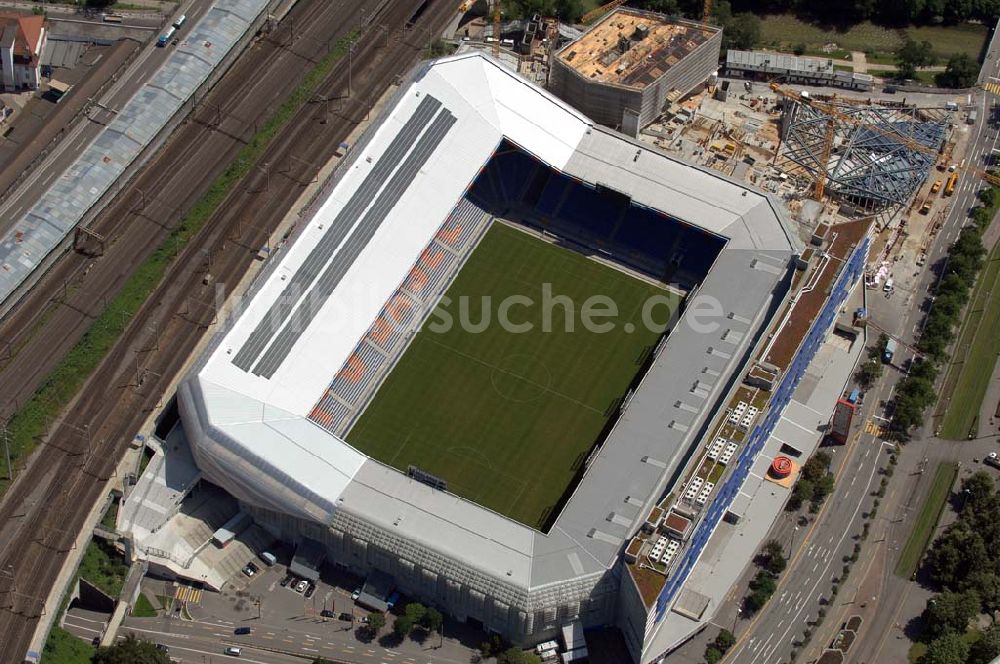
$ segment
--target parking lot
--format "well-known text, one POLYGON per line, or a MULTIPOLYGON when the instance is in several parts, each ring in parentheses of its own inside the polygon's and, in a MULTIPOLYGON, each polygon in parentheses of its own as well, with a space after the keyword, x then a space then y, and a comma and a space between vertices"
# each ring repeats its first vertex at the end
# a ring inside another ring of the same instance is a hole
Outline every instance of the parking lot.
POLYGON ((338 661, 376 661, 410 664, 418 662, 467 663, 484 635, 463 625, 447 622, 443 640, 436 636, 423 640, 406 639, 401 641, 392 635, 392 615, 386 615, 386 626, 375 640, 369 640, 363 628, 370 612, 357 604, 352 597, 361 586, 364 580, 333 565, 324 565, 318 582, 313 583, 289 574, 290 551, 277 550, 277 564, 269 566, 259 558, 247 561, 253 573, 248 575, 247 566, 227 583, 221 593, 186 584, 151 578, 143 580, 143 592, 150 598, 174 597, 175 609, 155 618, 127 618, 124 631, 132 631, 144 638, 171 645, 171 656, 181 661, 188 661, 184 653, 190 651, 190 661, 200 661, 204 653, 222 653, 226 647, 236 646, 243 649, 241 657, 276 662, 284 655, 336 657, 338 661))

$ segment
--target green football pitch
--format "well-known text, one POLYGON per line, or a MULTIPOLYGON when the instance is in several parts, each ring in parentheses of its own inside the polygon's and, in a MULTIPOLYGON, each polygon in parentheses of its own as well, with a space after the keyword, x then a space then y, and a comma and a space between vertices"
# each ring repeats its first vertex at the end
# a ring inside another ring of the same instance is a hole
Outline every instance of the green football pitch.
POLYGON ((413 340, 346 439, 359 450, 405 472, 410 464, 445 480, 450 491, 534 528, 542 528, 550 519, 575 475, 662 332, 643 324, 643 306, 657 298, 652 317, 662 325, 681 297, 567 249, 551 244, 499 222, 491 228, 465 264, 439 306, 413 340), (586 330, 581 322, 582 305, 594 295, 606 296, 617 306, 617 315, 593 321, 610 324, 611 331, 586 330), (516 325, 531 324, 532 330, 508 329, 497 323, 502 303, 512 296, 523 296, 535 302, 528 306, 522 297, 508 311, 507 320, 516 325), (565 295, 573 302, 573 315, 567 316, 565 306, 552 306, 545 315, 543 288, 550 283, 550 301, 565 295))

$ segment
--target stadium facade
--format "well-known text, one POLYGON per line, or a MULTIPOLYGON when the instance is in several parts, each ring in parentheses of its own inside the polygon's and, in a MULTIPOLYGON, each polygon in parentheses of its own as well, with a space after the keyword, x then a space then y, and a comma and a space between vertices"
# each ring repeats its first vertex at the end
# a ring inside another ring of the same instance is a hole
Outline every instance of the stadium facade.
POLYGON ((712 171, 685 164, 594 123, 576 110, 477 52, 426 63, 412 73, 290 242, 273 256, 178 389, 180 412, 195 458, 205 477, 235 495, 258 523, 289 542, 307 538, 324 545, 329 560, 362 575, 378 570, 390 575, 402 591, 526 646, 551 637, 567 622, 620 626, 636 660, 643 659, 652 625, 663 614, 642 600, 623 563, 624 547, 679 476, 706 429, 718 416, 788 295, 797 243, 777 204, 765 195, 712 171), (586 459, 577 482, 544 533, 412 478, 350 446, 344 436, 494 218, 512 219, 634 269, 667 273, 689 290, 686 308, 673 329, 661 340, 607 435, 586 459))

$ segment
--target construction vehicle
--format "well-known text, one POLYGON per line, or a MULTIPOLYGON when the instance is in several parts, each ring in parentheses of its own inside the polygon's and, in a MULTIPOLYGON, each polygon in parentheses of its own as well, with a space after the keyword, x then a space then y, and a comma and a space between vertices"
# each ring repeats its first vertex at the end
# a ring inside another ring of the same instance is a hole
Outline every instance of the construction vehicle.
POLYGON ((951 196, 954 192, 958 177, 958 173, 957 170, 952 172, 952 173, 948 180, 944 193, 945 196, 951 196))
POLYGON ((943 184, 941 180, 937 180, 932 186, 930 193, 934 194, 938 193, 941 189, 943 184))
POLYGON ((919 214, 924 215, 929 214, 931 207, 930 203, 925 201, 919 208, 919 214))

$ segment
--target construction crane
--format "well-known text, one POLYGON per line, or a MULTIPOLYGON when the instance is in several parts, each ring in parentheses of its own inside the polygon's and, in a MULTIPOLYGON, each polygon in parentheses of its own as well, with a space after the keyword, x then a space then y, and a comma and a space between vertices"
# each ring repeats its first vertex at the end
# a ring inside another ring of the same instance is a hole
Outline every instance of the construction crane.
POLYGON ((585 25, 589 25, 605 15, 609 13, 626 2, 626 0, 613 0, 610 2, 598 7, 591 11, 585 14, 581 17, 580 22, 585 25))
POLYGON ((501 0, 493 0, 493 14, 492 12, 493 38, 492 51, 493 57, 499 60, 500 55, 501 21, 501 0))
MULTIPOLYGON (((881 128, 849 114, 843 113, 831 103, 821 102, 796 91, 784 88, 776 83, 771 83, 770 87, 772 91, 784 97, 808 106, 831 117, 831 121, 828 125, 827 136, 828 143, 832 145, 832 136, 830 130, 832 126, 832 119, 838 119, 858 127, 864 128, 884 136, 905 146, 909 149, 938 157, 940 153, 938 149, 925 145, 909 137, 881 128)), ((965 172, 970 173, 994 185, 1000 186, 1000 177, 985 170, 971 166, 958 166, 965 172)), ((825 168, 829 158, 828 153, 831 145, 824 145, 824 153, 827 157, 827 162, 822 165, 823 177, 825 178, 825 168)))

